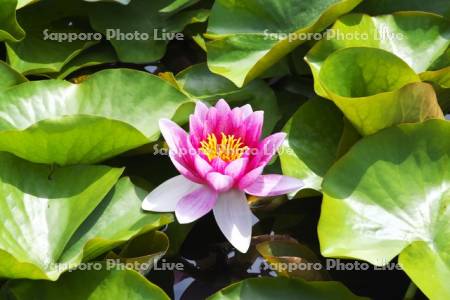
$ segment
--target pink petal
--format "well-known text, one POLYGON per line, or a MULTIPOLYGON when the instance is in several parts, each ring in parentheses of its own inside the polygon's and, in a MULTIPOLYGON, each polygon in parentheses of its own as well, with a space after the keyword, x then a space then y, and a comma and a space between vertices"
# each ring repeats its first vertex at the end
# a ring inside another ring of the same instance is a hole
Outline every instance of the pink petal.
POLYGON ((264 116, 264 115, 263 111, 258 111, 254 112, 244 120, 243 127, 245 130, 245 139, 246 145, 252 147, 256 146, 260 139, 262 131, 264 116))
POLYGON ((218 157, 214 159, 213 159, 211 163, 211 164, 215 171, 220 172, 218 173, 223 173, 225 169, 228 165, 228 163, 223 160, 219 157, 218 157))
POLYGON ((183 224, 192 222, 200 218, 208 213, 213 208, 216 203, 217 198, 218 194, 207 186, 203 186, 184 196, 178 203, 175 210, 175 214, 177 219, 179 223, 183 224))
POLYGON ((231 244, 239 251, 245 253, 248 249, 250 245, 253 217, 247 202, 246 196, 243 192, 235 190, 231 190, 227 192, 220 194, 216 205, 213 210, 214 215, 217 223, 222 232, 231 244))
POLYGON ((244 173, 249 159, 245 157, 233 161, 228 164, 224 171, 225 175, 228 175, 235 179, 239 179, 244 173))
POLYGON ((179 175, 166 181, 151 191, 146 197, 142 203, 142 210, 161 212, 170 212, 175 211, 177 204, 185 195, 190 193, 202 186, 188 180, 183 175, 179 175))
POLYGON ((227 102, 223 99, 221 99, 216 103, 215 107, 218 111, 219 114, 227 114, 232 111, 231 110, 231 109, 227 102))
POLYGON ((249 167, 254 168, 261 166, 265 166, 272 158, 283 142, 287 134, 280 132, 267 137, 262 141, 260 143, 257 149, 257 153, 253 157, 249 167))
POLYGON ((242 117, 245 118, 249 116, 249 115, 253 113, 253 110, 250 104, 247 104, 241 107, 240 108, 240 109, 242 113, 242 117))
POLYGON ((191 143, 192 143, 194 147, 199 148, 200 144, 201 141, 205 139, 205 137, 203 134, 203 126, 202 122, 198 116, 194 115, 190 115, 190 119, 189 123, 190 129, 190 133, 191 143))
POLYGON ((203 177, 205 177, 209 172, 213 171, 213 167, 204 159, 199 155, 196 155, 195 160, 195 166, 198 173, 200 175, 203 177))
POLYGON ((258 197, 275 196, 290 193, 301 189, 304 185, 303 181, 295 178, 281 175, 272 174, 270 175, 263 175, 259 176, 255 182, 251 185, 245 188, 245 192, 251 195, 258 196, 258 197))
POLYGON ((223 192, 227 191, 233 186, 233 182, 234 182, 233 178, 227 175, 224 175, 220 173, 216 172, 212 172, 208 174, 206 178, 208 183, 215 191, 219 192, 223 192))
POLYGON ((160 119, 159 122, 159 126, 162 134, 164 138, 168 145, 171 152, 179 153, 183 153, 186 145, 186 141, 188 140, 188 135, 179 125, 172 121, 168 119, 160 119))
POLYGON ((197 100, 195 109, 194 114, 199 120, 204 121, 206 118, 207 113, 209 109, 208 106, 201 101, 198 101, 197 100))
POLYGON ((179 173, 186 177, 188 179, 192 181, 200 184, 204 183, 204 180, 199 177, 196 173, 197 172, 190 169, 191 168, 186 167, 185 163, 179 161, 181 160, 174 154, 175 153, 169 152, 169 156, 176 169, 180 172, 179 173))
POLYGON ((255 182, 262 173, 264 168, 264 166, 261 166, 250 171, 243 176, 240 180, 238 184, 238 188, 241 190, 243 190, 255 182))
POLYGON ((218 135, 216 131, 218 115, 217 110, 215 107, 212 107, 208 110, 206 118, 203 124, 203 136, 207 137, 206 136, 210 133, 212 133, 216 134, 216 137, 218 135))
POLYGON ((231 113, 231 118, 230 123, 231 121, 231 126, 233 129, 234 132, 235 130, 241 128, 242 124, 242 120, 244 119, 242 112, 243 111, 239 108, 234 108, 231 113))

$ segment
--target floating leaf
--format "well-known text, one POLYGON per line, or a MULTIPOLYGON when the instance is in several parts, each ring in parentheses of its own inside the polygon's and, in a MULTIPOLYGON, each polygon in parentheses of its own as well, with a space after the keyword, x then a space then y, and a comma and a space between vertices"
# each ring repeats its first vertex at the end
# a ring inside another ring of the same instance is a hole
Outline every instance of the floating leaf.
POLYGON ((75 166, 55 169, 52 173, 48 166, 33 164, 19 159, 3 152, 0 156, 0 196, 3 200, 0 204, 1 225, 0 248, 0 276, 10 278, 56 279, 63 270, 68 268, 63 266, 58 270, 58 263, 63 263, 68 261, 60 261, 65 247, 77 229, 101 201, 115 183, 123 170, 100 166, 75 166))
POLYGON ((83 40, 77 37, 79 33, 96 33, 89 27, 89 21, 84 12, 84 6, 75 1, 63 1, 51 0, 49 1, 41 1, 25 7, 18 11, 17 18, 19 22, 26 32, 26 37, 19 42, 7 42, 7 49, 8 61, 13 68, 24 74, 41 74, 59 72, 63 66, 85 49, 99 42, 92 36, 88 39, 83 40), (69 33, 77 35, 73 40, 69 41, 69 33))
MULTIPOLYGON (((11 152, 20 157, 34 162, 45 163, 55 163, 62 165, 81 163, 94 163, 156 140, 159 135, 158 119, 163 118, 173 118, 179 109, 185 112, 184 104, 188 105, 192 103, 190 99, 163 80, 155 76, 142 72, 124 69, 113 69, 96 73, 78 85, 61 80, 46 80, 25 83, 9 89, 0 95, 0 150, 11 152)), ((187 116, 188 111, 185 115, 176 117, 184 120, 187 116)))
POLYGON ((440 70, 434 71, 430 71, 420 74, 421 80, 431 82, 437 84, 441 87, 446 89, 450 89, 450 66, 440 70))
POLYGON ((109 299, 134 300, 169 300, 170 298, 157 286, 153 284, 133 270, 122 270, 116 269, 108 270, 104 264, 96 263, 102 268, 101 270, 77 271, 64 274, 58 282, 22 280, 9 282, 2 290, 2 295, 8 299, 15 300, 19 300, 36 299, 37 290, 39 299, 54 300, 64 299, 67 300, 86 300, 109 299))
POLYGON ((167 5, 167 0, 134 0, 126 6, 115 3, 94 3, 90 9, 90 18, 93 28, 107 36, 115 49, 119 59, 123 62, 136 63, 145 63, 157 61, 163 57, 169 40, 174 39, 184 39, 184 35, 180 33, 187 24, 206 21, 208 13, 206 10, 185 11, 175 15, 166 13, 158 12, 167 5), (126 38, 126 36, 134 36, 131 38, 126 38))
POLYGON ((333 100, 349 120, 362 135, 373 134, 379 130, 396 124, 408 122, 417 122, 432 118, 443 118, 442 112, 437 101, 434 90, 429 84, 421 83, 418 75, 404 62, 396 56, 386 51, 374 48, 364 48, 346 48, 335 52, 326 59, 319 73, 319 80, 328 98, 333 100))
POLYGON ((169 248, 169 239, 166 234, 160 231, 151 231, 145 234, 140 235, 129 241, 122 249, 119 254, 111 253, 109 254, 107 259, 114 259, 116 263, 126 264, 136 266, 135 270, 144 275, 148 273, 163 256, 165 255, 169 248))
POLYGON ((10 278, 23 278, 56 280, 62 272, 75 267, 83 260, 88 260, 104 253, 134 237, 173 221, 171 214, 145 213, 140 210, 141 204, 147 193, 133 186, 127 178, 121 179, 113 190, 103 199, 117 180, 123 170, 100 166, 74 166, 56 169, 52 173, 49 167, 30 163, 16 158, 9 154, 1 154, 0 159, 3 167, 0 171, 0 192, 5 200, 0 208, 4 234, 0 239, 0 276, 10 278))
POLYGON ((150 231, 173 221, 173 214, 150 213, 144 212, 140 209, 142 201, 148 193, 132 184, 128 178, 122 178, 114 188, 77 231, 68 244, 65 250, 64 259, 68 259, 74 257, 79 257, 81 252, 84 261, 90 260, 122 244, 128 240, 139 235, 150 231))
POLYGON ((85 0, 83 1, 90 2, 115 2, 123 5, 127 5, 132 1, 130 0, 85 0))
POLYGON ((76 57, 68 62, 60 71, 59 73, 53 74, 48 74, 49 76, 58 78, 63 79, 72 73, 82 68, 101 65, 111 63, 117 62, 117 56, 114 50, 110 44, 106 43, 101 43, 103 44, 96 45, 84 51, 76 57))
POLYGON ((262 278, 255 278, 247 279, 229 286, 225 288, 208 298, 208 300, 233 300, 244 299, 242 300, 253 299, 265 300, 274 299, 320 300, 324 299, 331 300, 340 300, 345 299, 350 300, 355 299, 367 299, 353 295, 345 286, 337 282, 306 282, 300 279, 294 278, 269 278, 262 278))
POLYGON ((17 0, 3 0, 0 4, 0 41, 8 40, 9 41, 17 41, 23 39, 25 35, 25 33, 18 23, 16 19, 16 10, 17 0))
POLYGON ((337 158, 338 148, 344 125, 343 116, 337 107, 331 102, 327 100, 319 98, 313 98, 302 105, 299 109, 287 123, 283 130, 287 133, 287 137, 279 151, 279 155, 282 168, 283 174, 302 179, 305 184, 305 188, 310 188, 320 191, 323 176, 337 158))
POLYGON ((185 8, 195 4, 199 2, 201 0, 174 0, 172 3, 160 10, 160 12, 166 13, 170 13, 176 11, 178 11, 185 8))
POLYGON ((2 61, 0 61, 0 91, 21 83, 25 82, 28 80, 26 78, 7 64, 2 61))
POLYGON ((400 254, 399 261, 402 267, 420 289, 431 299, 446 299, 450 297, 448 281, 450 274, 450 258, 448 254, 450 247, 450 138, 450 122, 442 120, 431 120, 424 123, 412 124, 404 124, 384 130, 359 142, 331 168, 325 177, 323 185, 324 198, 318 230, 322 254, 327 257, 348 257, 365 260, 375 265, 385 265, 396 256, 400 254))
POLYGON ((270 265, 280 276, 291 277, 298 277, 307 280, 323 280, 328 278, 327 273, 322 270, 316 270, 313 268, 306 268, 302 267, 321 262, 311 249, 306 246, 301 244, 294 239, 287 236, 283 236, 277 235, 275 236, 269 235, 266 240, 259 243, 255 246, 257 250, 270 265))
POLYGON ((365 0, 355 9, 373 15, 378 15, 391 13, 397 11, 424 11, 431 12, 445 16, 450 16, 450 3, 446 0, 435 0, 431 1, 415 0, 365 0))
POLYGON ((211 71, 227 78, 240 87, 258 76, 306 40, 300 34, 320 32, 334 22, 336 18, 352 10, 362 0, 350 0, 346 1, 332 0, 307 0, 303 1, 291 0, 279 1, 275 0, 263 1, 246 1, 218 0, 214 3, 208 23, 208 31, 206 36, 213 41, 207 42, 208 66, 211 71), (291 34, 290 38, 285 36, 291 34))
POLYGON ((327 33, 328 37, 317 43, 306 55, 306 60, 310 66, 315 80, 315 88, 317 93, 322 96, 326 95, 321 86, 319 78, 319 72, 326 58, 339 49, 354 47, 371 47, 385 50, 399 57, 405 62, 417 73, 426 71, 434 64, 450 45, 450 22, 442 17, 432 14, 420 12, 400 12, 396 14, 373 17, 362 14, 352 14, 341 17, 327 33))

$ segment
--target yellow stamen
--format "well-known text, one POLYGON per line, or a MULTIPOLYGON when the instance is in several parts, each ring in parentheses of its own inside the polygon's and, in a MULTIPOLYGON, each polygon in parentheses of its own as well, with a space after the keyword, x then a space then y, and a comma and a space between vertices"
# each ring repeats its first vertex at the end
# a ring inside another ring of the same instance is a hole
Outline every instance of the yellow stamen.
POLYGON ((221 140, 219 144, 216 137, 214 133, 210 133, 205 141, 200 142, 201 147, 198 149, 205 154, 210 161, 218 157, 219 157, 226 162, 229 162, 241 158, 242 156, 249 147, 243 145, 240 138, 236 139, 234 135, 226 135, 223 133, 221 133, 221 140))

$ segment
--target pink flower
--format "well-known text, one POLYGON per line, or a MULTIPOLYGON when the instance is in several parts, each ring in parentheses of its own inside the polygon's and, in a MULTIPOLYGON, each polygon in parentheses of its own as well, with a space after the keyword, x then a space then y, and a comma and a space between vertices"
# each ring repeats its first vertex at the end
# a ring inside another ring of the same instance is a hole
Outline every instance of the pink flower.
POLYGON ((262 175, 263 169, 271 159, 284 140, 286 133, 276 133, 260 141, 263 123, 263 111, 253 111, 249 104, 232 110, 225 100, 219 100, 215 107, 209 108, 201 102, 197 102, 194 114, 190 116, 190 135, 169 119, 160 119, 160 129, 170 149, 169 156, 181 175, 171 178, 152 191, 145 199, 142 205, 143 210, 162 212, 174 212, 179 223, 190 223, 202 217, 212 210, 218 226, 232 245, 241 252, 246 252, 250 246, 251 232, 254 218, 248 205, 245 193, 261 197, 281 195, 299 190, 303 185, 301 180, 281 175, 262 175))

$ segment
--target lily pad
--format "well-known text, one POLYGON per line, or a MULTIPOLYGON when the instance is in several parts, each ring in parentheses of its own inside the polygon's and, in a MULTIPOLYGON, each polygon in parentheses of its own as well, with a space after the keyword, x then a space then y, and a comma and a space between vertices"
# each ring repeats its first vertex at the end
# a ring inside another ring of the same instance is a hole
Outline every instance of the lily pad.
POLYGON ((300 279, 292 278, 266 278, 255 278, 247 279, 229 286, 220 291, 208 298, 208 300, 248 300, 252 299, 265 300, 273 299, 300 300, 340 300, 345 299, 352 300, 361 299, 367 299, 353 295, 345 286, 337 282, 307 282, 300 279))
POLYGON ((170 298, 166 295, 162 289, 147 280, 136 272, 131 270, 121 270, 117 269, 107 270, 106 266, 98 263, 102 268, 101 270, 77 271, 64 274, 58 282, 40 281, 22 280, 9 282, 1 291, 4 298, 16 300, 36 299, 36 292, 37 290, 39 299, 54 300, 64 299, 69 300, 77 300, 81 299, 86 300, 109 299, 134 300, 169 300, 170 298))
POLYGON ((325 270, 316 270, 313 268, 301 268, 309 264, 321 263, 319 259, 309 247, 300 243, 294 239, 287 236, 271 235, 266 241, 256 244, 256 249, 270 265, 270 266, 278 275, 286 277, 295 277, 310 281, 318 281, 328 279, 328 275, 325 270), (298 266, 295 269, 294 266, 298 266))
POLYGON ((396 55, 409 65, 417 74, 428 70, 440 57, 450 45, 450 21, 440 16, 422 12, 399 12, 394 14, 373 17, 363 14, 352 14, 341 17, 327 33, 327 37, 316 44, 308 53, 305 58, 311 68, 315 81, 315 91, 322 96, 326 95, 320 84, 319 73, 326 58, 339 49, 354 47, 370 47, 384 50, 396 55))
POLYGON ((283 174, 301 179, 305 182, 305 187, 321 191, 322 178, 337 158, 338 149, 344 126, 343 114, 339 110, 332 102, 317 97, 309 100, 304 104, 297 111, 284 127, 283 131, 287 133, 287 137, 279 150, 279 155, 283 174))
POLYGON ((422 1, 424 0, 365 0, 355 9, 360 11, 374 15, 386 14, 391 13, 397 11, 422 11, 431 12, 445 16, 450 16, 450 3, 446 0, 422 1))
POLYGON ((84 50, 99 42, 93 37, 82 39, 78 38, 79 33, 95 33, 89 25, 89 21, 86 15, 83 2, 49 0, 51 1, 40 1, 31 5, 26 6, 18 11, 17 18, 19 22, 26 32, 26 37, 22 40, 18 42, 7 42, 7 55, 9 64, 15 69, 24 74, 41 74, 59 72, 64 65, 84 50), (68 41, 68 33, 76 34, 78 37, 68 41))
POLYGON ((169 40, 178 39, 184 39, 184 35, 180 33, 186 25, 193 23, 202 22, 206 21, 208 14, 208 10, 202 10, 184 11, 177 14, 159 12, 168 4, 167 0, 134 0, 126 6, 115 3, 105 3, 101 2, 92 4, 89 12, 91 25, 96 30, 104 34, 109 40, 113 46, 120 61, 131 63, 147 63, 157 61, 163 57, 169 40), (126 34, 134 36, 137 31, 137 38, 126 38, 126 34), (121 38, 120 32, 125 37, 121 38))
POLYGON ((67 259, 80 256, 80 252, 82 252, 83 261, 88 261, 124 243, 129 240, 154 229, 172 222, 173 218, 172 214, 164 213, 155 213, 143 212, 140 208, 143 200, 148 192, 134 186, 128 178, 121 178, 114 188, 83 224, 79 228, 69 242, 65 250, 63 258, 67 259))
POLYGON ((165 13, 169 13, 180 10, 193 5, 199 2, 201 0, 174 0, 173 2, 162 9, 159 11, 165 13))
POLYGON ((21 83, 28 81, 25 77, 18 72, 2 61, 0 61, 0 91, 21 83))
POLYGON ((248 104, 252 105, 253 109, 266 111, 263 130, 265 135, 270 134, 280 118, 280 113, 278 108, 277 99, 273 91, 267 83, 262 80, 257 80, 242 88, 238 88, 230 81, 223 77, 213 73, 207 68, 206 64, 198 64, 190 67, 177 74, 176 78, 176 82, 179 88, 190 95, 194 98, 209 102, 214 105, 218 99, 223 98, 232 105, 236 106, 248 104))
POLYGON ((362 135, 370 135, 382 129, 396 124, 408 122, 417 122, 432 118, 443 118, 443 114, 436 99, 436 95, 431 85, 420 82, 420 78, 408 65, 395 55, 383 50, 374 48, 355 47, 342 49, 335 52, 327 58, 321 68, 319 75, 319 80, 328 98, 334 101, 348 119, 362 135))
POLYGON ((110 64, 118 61, 117 55, 112 47, 109 43, 101 43, 90 48, 84 51, 66 64, 62 68, 59 73, 53 74, 47 74, 50 76, 56 78, 64 79, 72 73, 78 70, 86 67, 97 66, 106 64, 110 64))
POLYGON ((13 41, 18 41, 24 38, 25 33, 18 23, 16 19, 16 12, 17 0, 3 0, 0 4, 0 41, 6 41, 4 40, 13 41))
POLYGON ((127 242, 122 248, 119 254, 112 252, 108 254, 107 259, 114 259, 115 263, 119 263, 136 266, 135 270, 141 274, 145 275, 154 268, 155 264, 165 255, 169 248, 169 238, 164 232, 158 231, 150 231, 150 232, 140 235, 127 242))
POLYGON ((124 5, 128 5, 131 1, 132 0, 85 0, 83 1, 90 2, 113 2, 124 5))
POLYGON ((349 257, 364 260, 378 266, 384 265, 398 255, 401 266, 419 288, 431 299, 448 299, 450 295, 448 280, 450 273, 450 259, 449 254, 450 242, 450 122, 443 120, 430 120, 424 123, 404 124, 384 130, 359 142, 331 168, 325 177, 323 185, 324 198, 318 230, 322 254, 327 257, 349 257))
POLYGON ((207 42, 208 66, 212 71, 229 79, 240 88, 247 83, 261 74, 306 40, 302 35, 306 33, 318 33, 334 22, 338 17, 351 11, 362 0, 350 0, 346 1, 334 0, 309 0, 301 1, 291 0, 281 1, 275 0, 263 1, 245 0, 247 1, 218 0, 214 3, 208 23, 208 32, 204 36, 213 41, 207 42), (290 39, 285 35, 291 34, 290 39))
POLYGON ((445 89, 450 89, 450 66, 440 70, 434 71, 428 71, 421 74, 420 73, 421 80, 431 82, 437 84, 441 87, 445 89))
POLYGON ((6 151, 33 162, 64 165, 82 163, 94 163, 156 140, 159 135, 158 119, 163 118, 172 118, 185 119, 190 111, 185 108, 192 105, 192 100, 158 77, 142 72, 125 69, 112 69, 98 72, 79 84, 74 84, 61 80, 48 80, 29 82, 10 88, 0 95, 0 151, 6 151), (183 116, 175 116, 179 109, 183 112, 183 116))
POLYGON ((44 278, 56 279, 60 272, 57 265, 65 247, 77 229, 101 201, 116 182, 123 170, 100 166, 75 166, 63 168, 58 168, 52 172, 48 166, 33 164, 19 159, 3 152, 0 156, 1 165, 0 174, 0 192, 2 200, 0 207, 1 221, 0 254, 0 276, 10 278, 44 278))
POLYGON ((2 230, 5 234, 0 239, 0 251, 1 261, 0 276, 8 278, 23 278, 56 280, 61 273, 77 266, 83 259, 88 260, 108 251, 133 237, 173 221, 171 214, 145 213, 139 209, 146 192, 133 186, 127 178, 121 179, 113 190, 105 197, 116 182, 123 170, 100 166, 75 166, 58 168, 52 172, 48 166, 33 164, 4 153, 0 157, 2 168, 0 172, 0 192, 5 200, 0 208, 2 216, 2 230))

